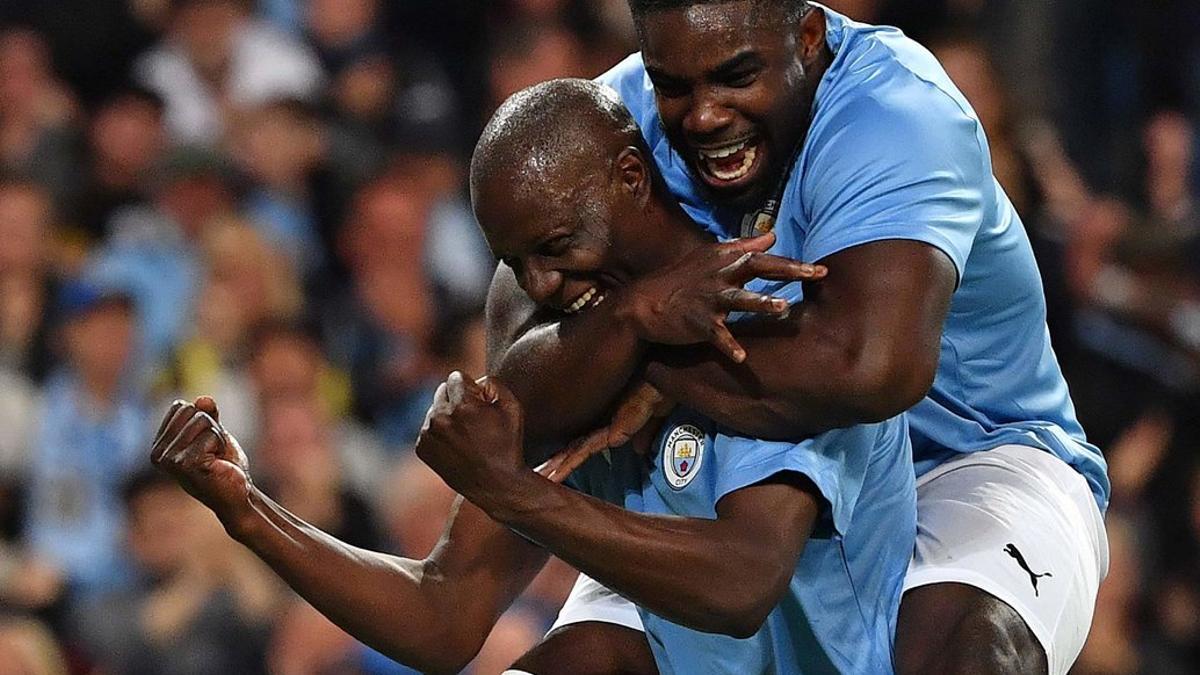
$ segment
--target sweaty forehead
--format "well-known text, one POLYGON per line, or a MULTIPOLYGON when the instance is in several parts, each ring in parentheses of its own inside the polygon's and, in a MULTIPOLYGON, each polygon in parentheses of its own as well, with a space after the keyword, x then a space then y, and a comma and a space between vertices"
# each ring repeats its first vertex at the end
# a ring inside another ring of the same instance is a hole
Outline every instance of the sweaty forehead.
POLYGON ((758 47, 773 31, 763 24, 768 14, 763 3, 745 1, 704 3, 673 9, 666 9, 649 13, 642 17, 639 25, 643 51, 647 66, 664 70, 676 70, 683 66, 694 68, 702 64, 715 65, 732 55, 758 47))

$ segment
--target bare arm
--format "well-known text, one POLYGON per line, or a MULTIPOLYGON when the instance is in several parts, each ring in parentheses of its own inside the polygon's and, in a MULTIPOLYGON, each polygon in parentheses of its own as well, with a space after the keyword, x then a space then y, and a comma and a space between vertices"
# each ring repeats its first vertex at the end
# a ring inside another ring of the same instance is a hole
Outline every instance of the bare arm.
POLYGON ((742 638, 755 634, 784 593, 819 512, 815 489, 797 475, 777 476, 778 482, 760 484, 730 494, 718 503, 716 520, 635 513, 563 487, 530 473, 528 479, 490 493, 495 499, 477 497, 491 515, 646 610, 690 628, 742 638))
POLYGON ((735 365, 707 346, 653 349, 645 378, 663 393, 740 432, 765 439, 792 439, 839 427, 887 419, 917 404, 932 385, 940 354, 940 337, 957 276, 952 263, 941 251, 919 241, 887 240, 847 249, 820 261, 832 271, 826 281, 806 286, 804 299, 785 321, 759 321, 733 327, 736 336, 746 348, 747 360, 735 365))
POLYGON ((458 671, 467 664, 478 651, 499 616, 544 565, 548 554, 491 520, 477 508, 459 499, 440 542, 426 560, 407 559, 352 547, 295 517, 258 490, 250 481, 245 458, 235 440, 216 424, 211 398, 199 400, 204 409, 180 403, 173 407, 155 444, 152 459, 218 515, 230 535, 253 551, 315 608, 353 636, 394 659, 425 671, 458 671))
POLYGON ((785 471, 759 484, 733 492, 716 504, 717 519, 688 518, 634 513, 561 486, 523 468, 521 404, 495 380, 477 384, 454 372, 438 392, 428 423, 417 443, 417 454, 454 488, 497 520, 509 526, 647 610, 693 629, 745 637, 756 632, 785 590, 820 509, 816 488, 801 475, 785 471))

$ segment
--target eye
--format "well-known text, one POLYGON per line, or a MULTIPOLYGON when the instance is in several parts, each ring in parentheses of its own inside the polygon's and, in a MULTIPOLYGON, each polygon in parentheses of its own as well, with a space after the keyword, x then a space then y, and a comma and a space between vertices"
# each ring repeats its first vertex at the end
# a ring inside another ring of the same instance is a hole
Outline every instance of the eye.
POLYGON ((651 77, 657 95, 664 98, 678 98, 684 96, 688 93, 688 87, 684 82, 659 75, 651 77))
POLYGON ((549 257, 557 257, 565 254, 571 249, 572 236, 565 234, 547 241, 539 246, 539 254, 549 257))
POLYGON ((749 86, 755 82, 760 72, 756 69, 733 73, 723 79, 725 85, 736 88, 741 88, 749 86))

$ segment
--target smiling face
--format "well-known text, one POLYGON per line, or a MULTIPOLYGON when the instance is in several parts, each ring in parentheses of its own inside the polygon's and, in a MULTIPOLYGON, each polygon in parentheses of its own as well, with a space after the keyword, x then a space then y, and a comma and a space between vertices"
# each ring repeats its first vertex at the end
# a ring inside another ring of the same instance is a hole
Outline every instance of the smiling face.
POLYGON ((654 10, 637 17, 644 62, 655 89, 659 113, 671 145, 679 152, 712 201, 748 209, 753 208, 772 196, 795 150, 807 131, 815 90, 831 58, 825 43, 824 13, 816 7, 797 17, 783 2, 745 0, 737 2, 717 2, 654 10))
POLYGON ((538 304, 570 314, 599 305, 611 290, 679 256, 700 233, 689 226, 652 171, 654 166, 634 121, 613 91, 590 81, 566 79, 540 84, 513 95, 500 109, 484 131, 471 163, 471 183, 474 211, 495 256, 512 268, 522 289, 538 304))
POLYGON ((607 172, 563 168, 554 173, 560 178, 548 180, 544 174, 539 180, 515 187, 508 180, 496 180, 476 194, 476 212, 490 246, 497 258, 512 268, 520 286, 535 302, 570 314, 600 304, 609 290, 626 282, 635 273, 636 261, 624 254, 626 233, 640 222, 632 195, 610 188, 607 172))

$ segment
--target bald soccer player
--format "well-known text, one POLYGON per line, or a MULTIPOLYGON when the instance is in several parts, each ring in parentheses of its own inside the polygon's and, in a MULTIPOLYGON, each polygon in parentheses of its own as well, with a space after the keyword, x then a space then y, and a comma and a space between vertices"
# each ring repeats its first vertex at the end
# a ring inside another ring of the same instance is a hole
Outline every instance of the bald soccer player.
MULTIPOLYGON (((553 552, 639 605, 639 631, 611 623, 576 624, 558 631, 515 666, 522 672, 674 672, 890 672, 893 634, 903 575, 915 536, 915 496, 906 425, 901 417, 840 429, 798 441, 759 442, 682 405, 672 412, 647 457, 627 452, 592 457, 574 476, 571 490, 528 470, 526 460, 538 456, 540 415, 523 407, 499 380, 472 381, 456 373, 440 388, 418 444, 418 454, 470 501, 459 504, 442 540, 427 560, 415 561, 352 549, 293 517, 254 487, 244 455, 218 422, 212 400, 173 406, 155 443, 153 459, 214 510, 232 536, 253 550, 320 611, 365 642, 405 663, 427 670, 458 670, 475 654, 494 622, 553 552)), ((485 130, 472 164, 473 197, 490 244, 517 272, 527 292, 491 308, 492 354, 513 363, 512 339, 539 330, 565 337, 586 326, 578 320, 613 309, 604 331, 667 343, 723 342, 729 333, 712 329, 730 311, 781 315, 788 305, 740 287, 753 276, 793 281, 821 277, 822 270, 754 252, 772 238, 715 246, 671 200, 656 174, 636 125, 610 89, 584 80, 564 80, 540 85, 510 98, 485 130), (697 264, 700 250, 710 273, 684 297, 663 294, 680 264, 697 264), (553 257, 570 285, 530 285, 523 273, 553 257), (572 290, 602 279, 614 281, 608 293, 579 302, 572 290), (671 311, 680 300, 692 308, 686 314, 671 311)), ((612 382, 545 382, 536 371, 523 386, 608 387, 614 400, 633 372, 612 372, 612 382)), ((578 359, 605 359, 606 354, 580 351, 578 359)), ((734 361, 742 356, 735 342, 726 348, 734 361)))

